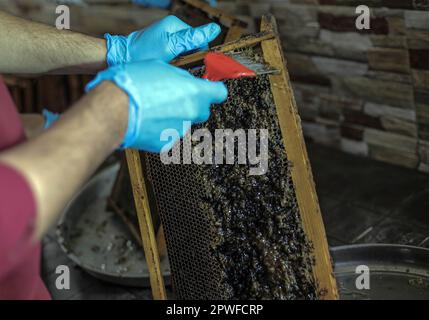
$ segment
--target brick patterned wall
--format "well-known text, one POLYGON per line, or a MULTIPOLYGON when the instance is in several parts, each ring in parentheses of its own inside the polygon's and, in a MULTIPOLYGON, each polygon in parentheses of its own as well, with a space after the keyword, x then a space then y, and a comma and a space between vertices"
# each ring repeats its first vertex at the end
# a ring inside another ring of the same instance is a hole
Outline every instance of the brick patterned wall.
POLYGON ((257 26, 261 15, 267 12, 274 13, 279 23, 279 30, 285 51, 305 134, 311 140, 349 152, 423 171, 429 172, 429 0, 266 0, 262 1, 222 0, 219 6, 243 16, 257 26), (366 3, 371 9, 371 29, 359 33, 355 27, 355 7, 366 3))

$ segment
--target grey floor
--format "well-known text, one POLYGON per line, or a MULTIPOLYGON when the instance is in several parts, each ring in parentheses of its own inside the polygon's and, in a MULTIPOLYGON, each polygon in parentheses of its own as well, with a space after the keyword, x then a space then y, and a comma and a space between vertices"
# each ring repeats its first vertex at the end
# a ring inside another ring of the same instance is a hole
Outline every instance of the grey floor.
MULTIPOLYGON (((312 144, 308 144, 308 149, 330 246, 363 243, 383 243, 415 245, 429 248, 429 175, 342 153, 338 151, 312 144)), ((43 243, 42 276, 54 299, 150 299, 151 295, 149 290, 111 285, 98 280, 79 269, 62 252, 56 242, 54 233, 50 232, 45 238, 43 243), (68 265, 70 269, 70 290, 56 290, 55 283, 57 276, 54 271, 58 265, 68 265)))
POLYGON ((403 244, 421 246, 429 248, 429 175, 363 158, 352 156, 327 148, 310 144, 308 150, 325 225, 327 231, 329 244, 333 246, 358 243, 380 243, 403 244))

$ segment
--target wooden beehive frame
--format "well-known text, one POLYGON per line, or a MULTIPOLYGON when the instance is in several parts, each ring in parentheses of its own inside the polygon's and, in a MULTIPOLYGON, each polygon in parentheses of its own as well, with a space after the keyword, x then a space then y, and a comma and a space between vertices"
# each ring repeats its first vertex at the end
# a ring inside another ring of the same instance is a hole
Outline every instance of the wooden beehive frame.
MULTIPOLYGON (((338 299, 338 290, 332 267, 332 263, 324 226, 309 160, 305 144, 300 120, 288 73, 279 38, 277 36, 273 39, 261 42, 265 61, 275 68, 281 70, 280 74, 270 76, 271 88, 276 106, 280 126, 285 147, 288 158, 293 164, 291 172, 296 194, 304 231, 314 247, 315 265, 313 269, 314 277, 318 284, 322 299, 338 299)), ((273 16, 262 18, 261 31, 277 33, 277 26, 273 16)))
MULTIPOLYGON (((291 171, 296 193, 297 200, 304 230, 308 238, 314 246, 315 265, 313 269, 313 275, 318 285, 321 299, 338 299, 337 287, 333 272, 329 250, 310 165, 304 141, 299 117, 279 39, 277 35, 277 27, 274 18, 269 15, 262 18, 261 33, 238 40, 212 49, 212 51, 225 52, 261 45, 265 61, 281 72, 278 74, 269 76, 270 82, 287 156, 293 165, 291 171)), ((150 280, 154 299, 166 299, 165 287, 160 269, 160 261, 155 232, 153 227, 145 180, 141 164, 140 152, 133 150, 126 150, 126 156, 129 169, 138 218, 147 262, 150 272, 150 280)), ((196 54, 175 60, 173 64, 177 66, 184 66, 202 59, 206 53, 196 53, 196 54)))

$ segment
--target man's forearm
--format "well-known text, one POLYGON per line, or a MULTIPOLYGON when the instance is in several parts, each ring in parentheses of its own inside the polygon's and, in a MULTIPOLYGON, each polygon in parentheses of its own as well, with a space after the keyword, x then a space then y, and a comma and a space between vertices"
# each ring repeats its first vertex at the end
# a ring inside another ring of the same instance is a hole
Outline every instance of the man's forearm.
POLYGON ((21 114, 21 120, 23 124, 25 132, 26 137, 30 139, 36 136, 42 132, 44 125, 44 121, 45 121, 42 115, 38 114, 21 114))
POLYGON ((106 45, 104 40, 65 30, 57 30, 55 27, 29 21, 10 15, 0 11, 0 54, 0 73, 37 73, 94 73, 106 67, 106 45))
POLYGON ((37 225, 37 236, 41 236, 81 186, 109 154, 114 151, 122 141, 128 121, 128 96, 111 82, 103 82, 100 86, 93 90, 81 100, 58 121, 53 127, 31 140, 0 154, 0 161, 18 170, 28 181, 33 191, 36 200, 38 216, 37 225))

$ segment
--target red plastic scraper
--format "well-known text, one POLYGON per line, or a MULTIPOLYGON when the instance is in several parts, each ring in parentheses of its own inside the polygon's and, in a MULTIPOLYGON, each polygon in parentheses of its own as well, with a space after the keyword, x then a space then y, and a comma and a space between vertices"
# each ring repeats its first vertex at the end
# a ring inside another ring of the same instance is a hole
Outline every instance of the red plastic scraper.
POLYGON ((257 75, 256 72, 248 68, 242 64, 220 52, 209 52, 205 57, 205 72, 202 78, 207 79, 211 81, 221 81, 229 79, 234 79, 244 77, 254 77, 257 75))

